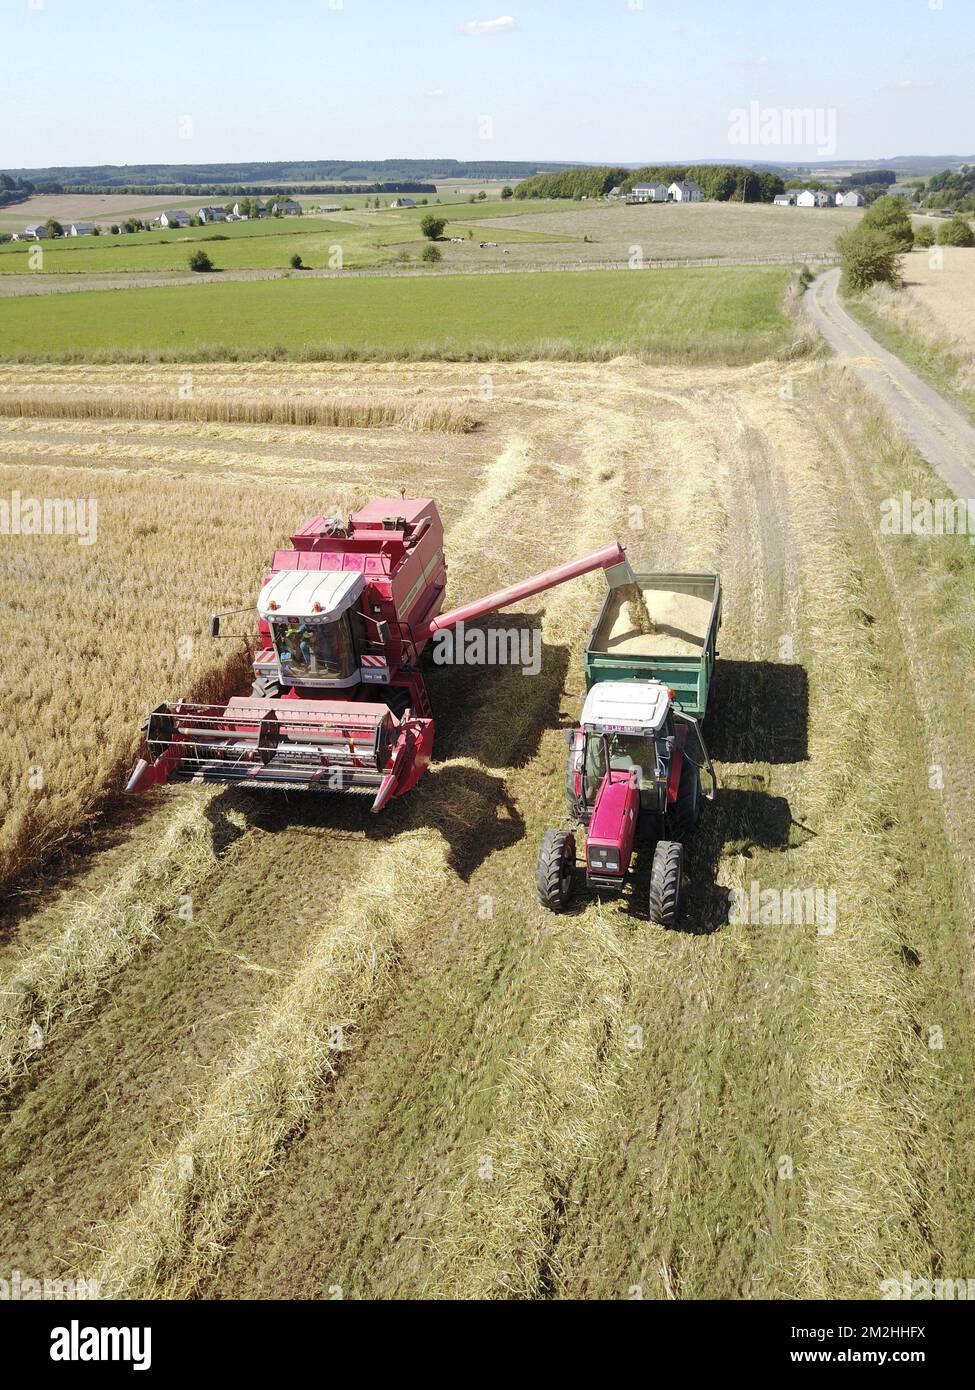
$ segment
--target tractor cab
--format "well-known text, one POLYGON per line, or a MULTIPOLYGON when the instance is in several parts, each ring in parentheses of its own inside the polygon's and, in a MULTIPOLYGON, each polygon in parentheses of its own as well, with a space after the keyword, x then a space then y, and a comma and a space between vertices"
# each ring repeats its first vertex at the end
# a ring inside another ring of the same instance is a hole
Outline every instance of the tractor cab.
POLYGON ((355 608, 365 586, 362 571, 292 570, 274 573, 261 590, 257 605, 258 614, 268 625, 281 683, 285 685, 343 688, 357 684, 361 680, 357 650, 362 644, 362 618, 355 608))

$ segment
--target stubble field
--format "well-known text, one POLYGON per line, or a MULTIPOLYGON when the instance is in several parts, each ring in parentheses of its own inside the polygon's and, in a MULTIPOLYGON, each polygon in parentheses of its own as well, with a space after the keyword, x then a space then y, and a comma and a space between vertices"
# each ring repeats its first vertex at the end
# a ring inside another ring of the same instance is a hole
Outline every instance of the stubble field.
MULTIPOLYGON (((249 799, 238 791, 175 790, 98 816, 90 840, 70 841, 93 807, 67 806, 64 852, 11 898, 0 944, 0 1265, 40 1278, 90 1273, 106 1288, 158 1296, 417 1297, 877 1297, 883 1277, 964 1274, 972 1237, 972 975, 971 694, 961 675, 971 657, 975 572, 967 542, 879 536, 879 499, 931 481, 848 381, 818 364, 653 369, 624 357, 611 363, 194 367, 196 391, 420 404, 479 418, 479 431, 273 426, 220 421, 0 418, 2 492, 98 498, 99 541, 85 548, 66 537, 1 537, 7 592, 38 585, 63 617, 34 637, 8 612, 8 645, 30 644, 31 686, 51 691, 49 706, 18 715, 17 683, 5 689, 4 778, 24 775, 27 755, 91 784, 102 760, 109 793, 146 706, 222 674, 201 636, 210 608, 248 603, 268 553, 309 514, 398 489, 437 498, 446 522, 450 599, 460 601, 620 536, 639 568, 719 569, 726 591, 718 676, 705 728, 722 787, 692 846, 685 929, 651 927, 634 901, 581 901, 569 916, 550 918, 530 900, 538 837, 562 816, 563 737, 583 695, 580 655, 602 587, 593 577, 542 596, 509 620, 542 629, 542 671, 433 668, 430 683, 438 724, 435 766, 414 793, 373 819, 356 799, 249 799), (783 896, 811 887, 835 895, 832 922, 728 919, 732 889, 783 896), (53 703, 79 663, 98 673, 66 712, 53 703), (181 634, 199 638, 188 664, 173 657, 181 634)), ((178 386, 180 368, 5 367, 4 392, 164 394, 178 386)))

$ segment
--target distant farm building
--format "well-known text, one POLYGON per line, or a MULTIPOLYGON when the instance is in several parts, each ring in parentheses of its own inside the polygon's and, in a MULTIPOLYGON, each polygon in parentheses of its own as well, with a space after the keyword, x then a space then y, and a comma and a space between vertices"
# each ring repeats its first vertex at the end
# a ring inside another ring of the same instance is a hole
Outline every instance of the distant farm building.
POLYGON ((887 191, 888 195, 898 197, 902 197, 910 201, 914 201, 918 191, 914 188, 900 184, 892 184, 887 191))
POLYGON ((703 200, 700 186, 694 181, 686 180, 672 182, 668 189, 668 193, 671 199, 676 202, 695 202, 703 200))
POLYGON ((90 222, 77 222, 70 225, 68 235, 75 236, 93 235, 96 226, 90 222))
POLYGON ((38 240, 48 238, 50 234, 47 228, 43 223, 34 223, 27 224, 24 235, 28 239, 38 240))
POLYGON ((320 213, 330 213, 342 211, 340 204, 325 204, 323 205, 318 205, 317 211, 320 213))
POLYGON ((407 197, 402 197, 392 201, 390 205, 393 208, 414 208, 418 205, 414 199, 407 197))
POLYGON ((183 210, 166 210, 160 214, 158 219, 159 225, 165 228, 172 227, 189 227, 191 218, 189 213, 183 210))
POLYGON ((298 216, 302 215, 302 209, 300 203, 290 198, 284 198, 273 201, 272 210, 276 215, 294 216, 298 216))
POLYGON ((197 214, 202 223, 218 222, 225 221, 227 216, 225 208, 216 206, 200 207, 197 214))
POLYGON ((630 197, 631 201, 639 203, 654 202, 666 202, 668 198, 668 188, 662 183, 635 184, 631 191, 630 197))
POLYGON ((793 191, 775 195, 773 199, 773 205, 778 206, 793 206, 796 201, 796 195, 793 191))
POLYGON ((797 206, 804 207, 823 207, 828 206, 833 202, 830 194, 824 190, 803 189, 798 195, 796 202, 797 206))
POLYGON ((836 205, 846 207, 860 207, 865 206, 866 200, 863 194, 856 190, 850 190, 845 192, 841 191, 836 193, 836 205))

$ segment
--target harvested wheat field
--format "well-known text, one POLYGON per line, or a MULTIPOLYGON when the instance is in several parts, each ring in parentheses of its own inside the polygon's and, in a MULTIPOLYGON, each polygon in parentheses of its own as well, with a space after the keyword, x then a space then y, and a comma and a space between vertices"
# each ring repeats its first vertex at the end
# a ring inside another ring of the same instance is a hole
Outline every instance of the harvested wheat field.
POLYGON ((975 394, 975 248, 938 247, 928 250, 915 250, 903 260, 904 288, 896 291, 884 286, 875 286, 864 302, 885 323, 910 335, 935 354, 948 358, 951 374, 962 391, 975 394))
POLYGON ((194 366, 193 399, 235 400, 235 411, 82 410, 83 399, 161 400, 179 393, 180 366, 0 368, 0 399, 44 398, 28 417, 0 413, 2 495, 97 499, 97 538, 1 536, 7 671, 2 697, 3 867, 11 891, 0 937, 0 1265, 152 1297, 447 1298, 878 1298, 883 1278, 963 1275, 973 1244, 972 915, 975 903, 971 665, 975 560, 966 540, 880 536, 880 499, 932 488, 929 475, 837 368, 799 364, 782 391, 782 364, 676 370, 620 359, 606 364, 194 366), (684 929, 651 926, 635 901, 580 897, 566 916, 547 915, 532 899, 538 838, 563 815, 564 739, 584 695, 581 656, 605 587, 593 575, 530 600, 505 621, 541 628, 542 669, 432 667, 436 761, 416 790, 373 817, 362 800, 175 787, 124 805, 116 795, 146 709, 164 699, 235 683, 236 646, 204 637, 209 611, 252 603, 269 553, 310 515, 398 490, 437 498, 445 520, 452 603, 621 538, 637 570, 721 572, 725 620, 705 731, 721 785, 692 842, 684 929), (260 401, 319 401, 319 423, 287 424, 260 401), (811 921, 771 910, 810 891, 826 906, 811 921))

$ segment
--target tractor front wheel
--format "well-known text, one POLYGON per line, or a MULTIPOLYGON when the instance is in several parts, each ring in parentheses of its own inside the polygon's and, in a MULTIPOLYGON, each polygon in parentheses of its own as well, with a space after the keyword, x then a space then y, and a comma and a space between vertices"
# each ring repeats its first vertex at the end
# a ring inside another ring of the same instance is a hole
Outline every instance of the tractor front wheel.
POLYGON ((656 845, 652 866, 649 899, 649 913, 651 920, 666 928, 672 928, 677 924, 682 904, 683 846, 677 841, 660 840, 656 845))
POLYGON ((576 848, 574 835, 568 831, 552 829, 546 832, 541 842, 536 871, 536 887, 539 904, 553 912, 562 912, 568 903, 573 891, 576 862, 576 848))

